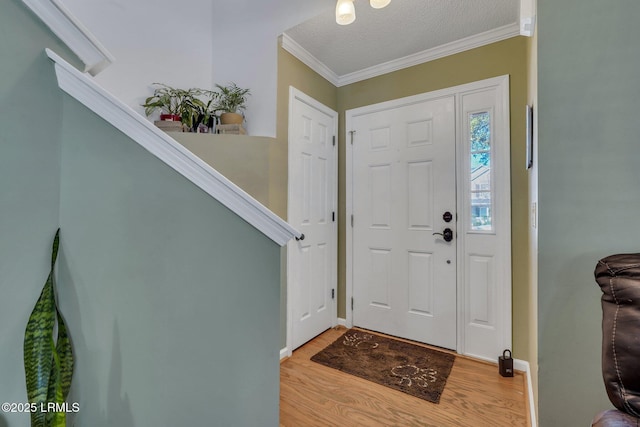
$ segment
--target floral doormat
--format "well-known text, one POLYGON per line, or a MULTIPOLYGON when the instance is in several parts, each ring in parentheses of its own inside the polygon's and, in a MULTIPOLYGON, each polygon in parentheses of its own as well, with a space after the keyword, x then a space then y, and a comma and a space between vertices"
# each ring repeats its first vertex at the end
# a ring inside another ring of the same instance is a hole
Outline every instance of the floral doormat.
POLYGON ((341 337, 311 358, 315 362, 409 394, 437 404, 445 386, 455 359, 453 355, 397 340, 380 336, 369 332, 350 329, 341 337))

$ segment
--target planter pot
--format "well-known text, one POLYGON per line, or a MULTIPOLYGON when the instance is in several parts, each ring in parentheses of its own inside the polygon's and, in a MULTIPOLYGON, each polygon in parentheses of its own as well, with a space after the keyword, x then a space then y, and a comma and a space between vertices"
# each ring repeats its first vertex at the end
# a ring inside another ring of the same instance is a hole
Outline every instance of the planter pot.
POLYGON ((182 132, 184 131, 182 123, 180 121, 164 120, 159 120, 154 122, 155 125, 160 129, 166 132, 182 132))
POLYGON ((222 113, 220 116, 221 123, 224 124, 242 124, 244 119, 244 118, 241 114, 235 113, 222 113))
POLYGON ((161 114, 160 116, 160 120, 163 121, 181 121, 181 117, 179 115, 173 114, 161 114))

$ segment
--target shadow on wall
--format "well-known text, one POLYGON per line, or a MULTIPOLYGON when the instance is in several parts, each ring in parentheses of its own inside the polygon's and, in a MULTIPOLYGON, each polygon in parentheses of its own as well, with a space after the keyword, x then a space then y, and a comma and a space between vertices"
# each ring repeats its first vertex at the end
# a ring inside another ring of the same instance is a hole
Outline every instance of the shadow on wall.
MULTIPOLYGON (((76 283, 71 278, 71 269, 64 254, 64 244, 62 249, 58 267, 59 271, 58 289, 61 295, 60 300, 65 306, 63 312, 65 319, 70 330, 74 353, 77 363, 75 367, 71 390, 68 399, 68 403, 79 402, 80 412, 68 414, 68 425, 112 426, 117 425, 125 427, 134 425, 129 399, 126 393, 122 396, 122 362, 119 326, 114 318, 112 337, 109 378, 106 402, 97 401, 96 396, 104 395, 100 391, 100 384, 96 370, 107 355, 100 354, 100 349, 89 348, 84 333, 95 334, 106 328, 99 328, 95 323, 95 319, 81 319, 81 314, 78 291, 86 288, 83 283, 76 283)), ((0 427, 9 427, 2 423, 0 418, 0 427)))
MULTIPOLYGON (((77 400, 69 399, 70 402, 79 401, 81 409, 77 416, 70 420, 70 425, 89 423, 94 426, 134 426, 134 421, 128 395, 121 392, 122 388, 122 362, 120 342, 120 333, 117 321, 114 321, 111 359, 111 363, 107 393, 106 407, 96 408, 88 408, 83 417, 83 402, 77 400)), ((91 386, 95 391, 97 387, 97 383, 92 383, 91 386)), ((89 404, 90 399, 85 399, 85 403, 89 404)))
POLYGON ((112 426, 116 425, 125 426, 132 426, 134 422, 128 395, 125 392, 121 394, 122 386, 122 363, 119 328, 117 323, 114 319, 113 338, 109 382, 107 394, 107 403, 106 426, 112 426))
MULTIPOLYGON (((571 361, 567 364, 551 363, 548 357, 541 357, 539 361, 545 389, 559 390, 556 395, 578 395, 592 407, 604 409, 610 407, 603 381, 601 369, 602 323, 601 299, 602 293, 593 275, 597 262, 608 254, 597 251, 586 251, 575 256, 569 257, 553 274, 553 280, 543 285, 545 292, 541 294, 542 307, 546 307, 545 311, 540 313, 540 346, 545 355, 553 354, 552 361, 571 361)), ((542 393, 539 398, 539 403, 545 414, 539 425, 566 425, 566 419, 561 415, 565 413, 566 402, 560 402, 555 397, 542 393)), ((592 413, 581 411, 571 416, 577 420, 575 425, 587 425, 598 411, 592 413)))
POLYGON ((0 416, 0 427, 8 427, 8 425, 5 419, 1 414, 0 416))

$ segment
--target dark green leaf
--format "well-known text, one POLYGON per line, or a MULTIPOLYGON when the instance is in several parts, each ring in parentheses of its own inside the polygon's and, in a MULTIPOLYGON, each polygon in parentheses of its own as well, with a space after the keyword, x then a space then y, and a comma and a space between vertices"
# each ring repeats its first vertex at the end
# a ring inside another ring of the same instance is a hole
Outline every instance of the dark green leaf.
POLYGON ((66 416, 64 412, 41 412, 41 408, 46 408, 49 402, 61 404, 65 402, 70 388, 73 370, 73 357, 70 339, 66 325, 56 305, 55 298, 55 290, 54 269, 59 247, 59 235, 59 228, 53 242, 50 273, 28 321, 24 341, 24 359, 26 383, 29 402, 37 405, 37 411, 31 413, 31 427, 64 427, 66 423, 66 416), (57 340, 53 341, 53 335, 57 319, 58 333, 57 340))

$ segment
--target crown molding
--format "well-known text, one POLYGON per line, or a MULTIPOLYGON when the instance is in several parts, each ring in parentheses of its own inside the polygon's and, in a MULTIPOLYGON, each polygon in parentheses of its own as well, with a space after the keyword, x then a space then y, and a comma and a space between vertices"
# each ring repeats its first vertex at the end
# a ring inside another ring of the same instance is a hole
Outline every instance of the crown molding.
POLYGON ((280 37, 280 41, 281 47, 290 53, 318 74, 327 80, 335 86, 339 86, 339 76, 289 36, 284 32, 280 37))
POLYGON ((24 4, 32 10, 51 30, 60 39, 75 53, 84 64, 84 72, 87 72, 94 76, 110 65, 115 59, 107 50, 79 20, 64 6, 60 0, 22 0, 24 4))
POLYGON ((77 70, 53 51, 46 49, 47 56, 54 62, 59 87, 140 145, 253 226, 282 247, 294 237, 301 237, 300 233, 187 149, 128 106, 120 101, 95 82, 93 78, 77 70))
POLYGON ((514 23, 475 35, 410 55, 350 73, 339 76, 284 32, 281 37, 281 46, 317 73, 337 87, 343 86, 420 64, 479 47, 520 35, 520 23, 514 23))
POLYGON ((428 62, 465 51, 476 48, 513 37, 519 35, 519 25, 514 23, 455 41, 446 44, 374 66, 340 76, 338 86, 342 86, 375 77, 395 71, 428 62))

